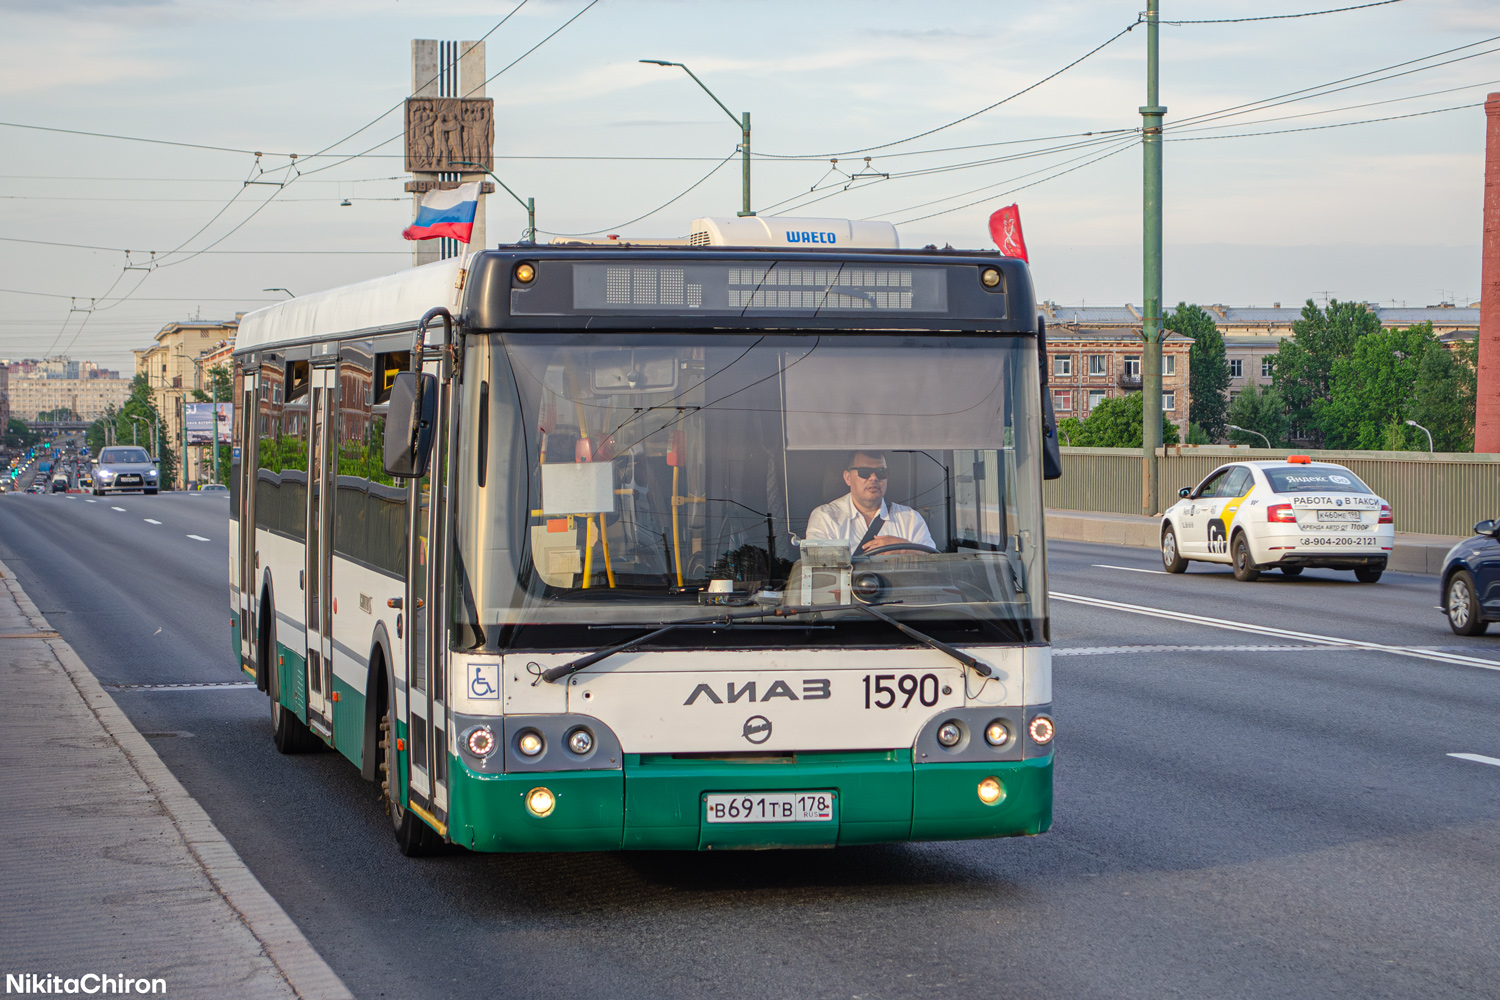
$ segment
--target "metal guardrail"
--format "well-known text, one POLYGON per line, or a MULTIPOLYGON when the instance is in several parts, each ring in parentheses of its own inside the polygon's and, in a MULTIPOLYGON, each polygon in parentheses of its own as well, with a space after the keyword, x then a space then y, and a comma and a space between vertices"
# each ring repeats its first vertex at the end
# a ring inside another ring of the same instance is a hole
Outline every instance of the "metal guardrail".
MULTIPOLYGON (((1282 460, 1294 452, 1345 465, 1392 505, 1397 531, 1466 537, 1477 520, 1500 516, 1500 454, 1351 451, 1297 451, 1245 447, 1176 445, 1158 449, 1162 507, 1174 502, 1178 488, 1194 486, 1220 465, 1235 461, 1282 460)), ((1142 461, 1139 449, 1062 447, 1063 478, 1045 483, 1044 496, 1048 508, 1133 514, 1142 514, 1142 461)))

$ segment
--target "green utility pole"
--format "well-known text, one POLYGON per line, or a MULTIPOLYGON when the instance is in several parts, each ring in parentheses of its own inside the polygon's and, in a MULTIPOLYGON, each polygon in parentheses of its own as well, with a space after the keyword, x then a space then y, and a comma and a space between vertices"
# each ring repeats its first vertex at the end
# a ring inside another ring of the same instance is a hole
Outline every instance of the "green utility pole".
POLYGON ((1160 513, 1157 451, 1162 442, 1162 205, 1162 121, 1167 109, 1158 103, 1158 34, 1159 0, 1148 0, 1144 18, 1147 34, 1147 104, 1138 109, 1143 119, 1143 350, 1142 365, 1143 427, 1142 512, 1148 516, 1160 513))
POLYGON ((455 165, 477 168, 492 179, 514 199, 527 210, 528 224, 524 242, 536 243, 536 236, 534 198, 528 197, 524 201, 491 171, 479 164, 471 161, 450 161, 455 165))
POLYGON ((750 217, 756 214, 751 208, 751 170, 750 161, 751 139, 751 117, 748 111, 743 113, 738 119, 686 65, 678 62, 642 58, 641 63, 663 66, 675 66, 681 68, 723 109, 730 119, 741 127, 742 136, 740 147, 742 162, 742 210, 736 214, 741 217, 750 217))

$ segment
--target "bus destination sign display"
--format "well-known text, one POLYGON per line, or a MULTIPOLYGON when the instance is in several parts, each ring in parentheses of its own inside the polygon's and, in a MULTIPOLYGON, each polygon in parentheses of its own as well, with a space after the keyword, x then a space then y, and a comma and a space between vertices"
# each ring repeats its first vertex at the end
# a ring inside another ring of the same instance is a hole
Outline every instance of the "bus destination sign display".
POLYGON ((729 262, 707 264, 647 263, 572 263, 573 309, 579 312, 729 312, 733 313, 834 312, 941 313, 947 310, 947 285, 945 268, 926 266, 882 267, 847 265, 821 266, 779 262, 774 264, 729 262))

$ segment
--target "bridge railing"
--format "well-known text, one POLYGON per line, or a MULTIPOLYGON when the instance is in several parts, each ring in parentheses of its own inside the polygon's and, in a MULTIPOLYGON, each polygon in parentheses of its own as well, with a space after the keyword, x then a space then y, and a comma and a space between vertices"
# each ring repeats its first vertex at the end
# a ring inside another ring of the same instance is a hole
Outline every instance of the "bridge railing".
MULTIPOLYGON (((1161 508, 1175 501, 1178 488, 1194 486, 1216 468, 1231 461, 1283 460, 1293 452, 1346 466, 1392 506, 1397 531, 1461 536, 1470 534, 1476 520, 1500 517, 1500 455, 1490 454, 1357 451, 1302 451, 1224 446, 1184 446, 1158 448, 1161 508)), ((1049 508, 1134 514, 1143 513, 1141 451, 1134 449, 1063 447, 1063 478, 1045 484, 1045 503, 1049 508)))

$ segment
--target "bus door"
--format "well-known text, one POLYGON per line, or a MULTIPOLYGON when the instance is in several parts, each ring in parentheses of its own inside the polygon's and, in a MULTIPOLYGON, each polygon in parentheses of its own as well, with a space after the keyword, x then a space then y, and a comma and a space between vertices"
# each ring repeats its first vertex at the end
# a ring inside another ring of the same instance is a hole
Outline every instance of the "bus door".
POLYGON ((440 821, 446 816, 446 740, 444 728, 444 656, 446 644, 439 602, 442 592, 444 512, 443 496, 448 442, 448 386, 441 382, 441 361, 424 362, 423 371, 437 376, 440 395, 428 474, 411 484, 408 506, 411 540, 406 598, 408 670, 407 724, 409 740, 410 790, 417 798, 416 805, 440 821))
POLYGON ((258 612, 257 554, 255 543, 255 498, 258 469, 257 455, 259 408, 256 404, 258 373, 246 371, 242 378, 242 393, 237 403, 238 433, 230 447, 239 453, 236 512, 238 517, 238 567, 240 646, 242 662, 256 668, 258 651, 254 649, 256 622, 251 617, 258 612))
POLYGON ((330 366, 312 368, 310 379, 307 536, 305 550, 305 586, 307 637, 307 706, 309 727, 326 739, 332 739, 332 655, 331 516, 335 490, 330 467, 331 441, 337 403, 337 368, 330 366))

